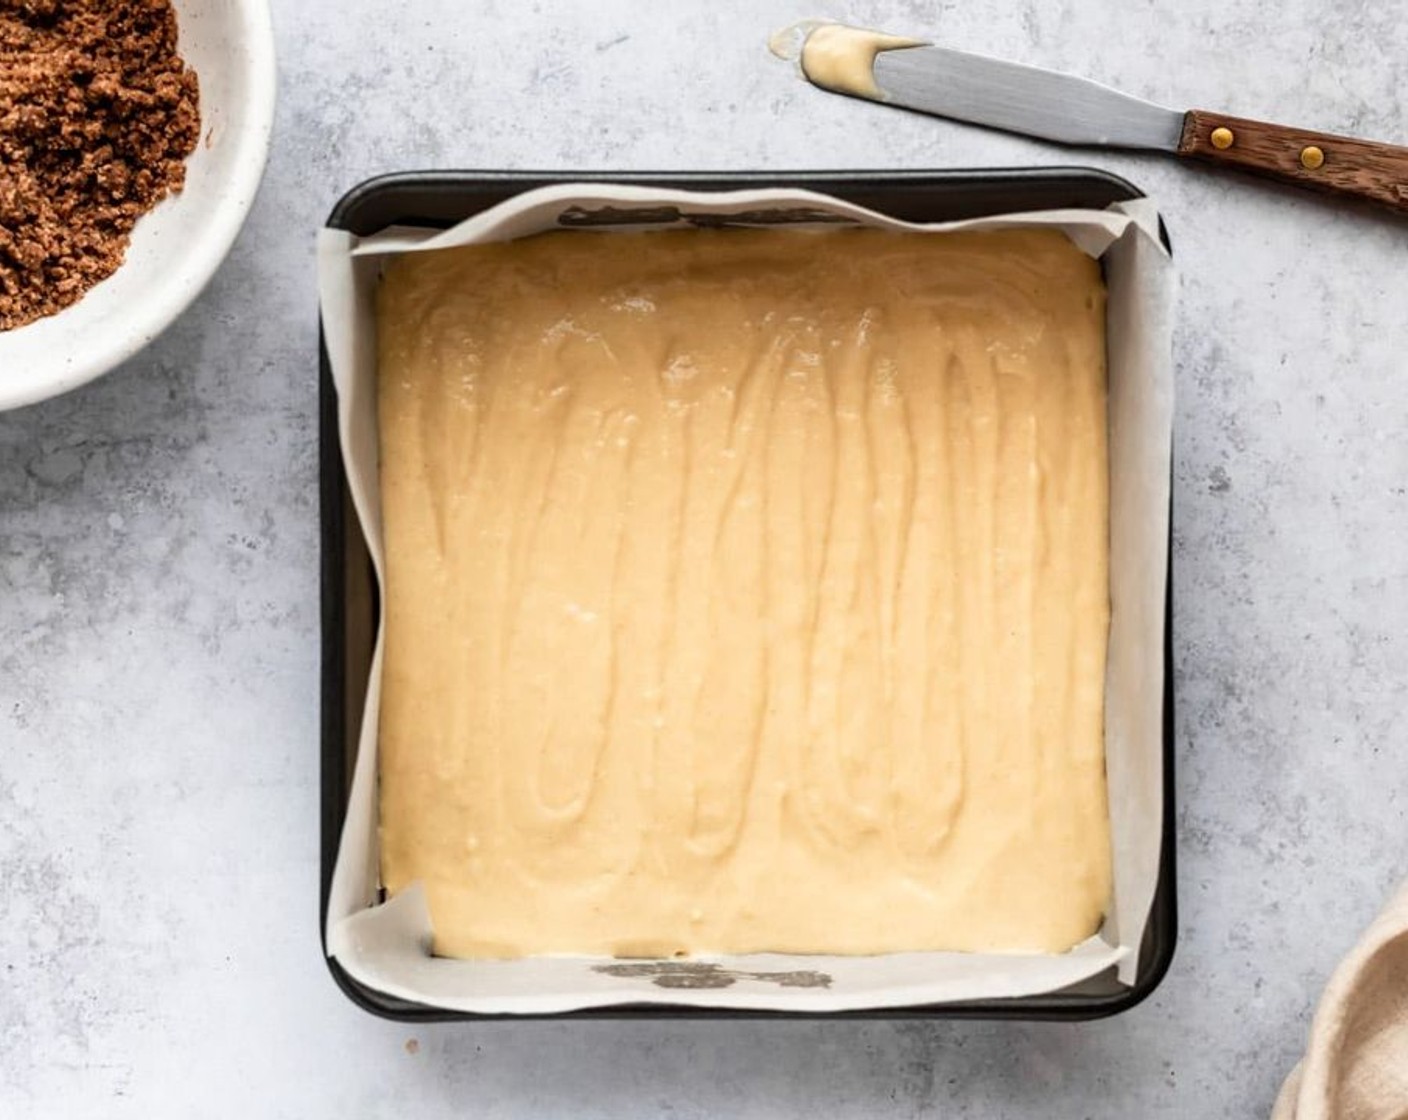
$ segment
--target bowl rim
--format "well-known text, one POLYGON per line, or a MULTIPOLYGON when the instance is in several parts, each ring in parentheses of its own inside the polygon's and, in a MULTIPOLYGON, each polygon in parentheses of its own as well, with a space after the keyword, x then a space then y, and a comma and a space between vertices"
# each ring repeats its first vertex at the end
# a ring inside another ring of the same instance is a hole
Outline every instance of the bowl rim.
MULTIPOLYGON (((133 307, 126 326, 111 342, 88 346, 56 368, 45 366, 36 374, 12 369, 0 377, 0 412, 38 403, 90 383, 128 360, 163 333, 201 294, 230 251, 252 207, 267 163, 276 101, 277 69, 271 10, 267 0, 236 0, 235 6, 243 36, 248 93, 245 105, 246 123, 233 138, 232 168, 223 196, 234 201, 215 208, 199 237, 191 242, 167 285, 170 298, 145 301, 133 307)), ((6 336, 0 332, 0 351, 6 336)))

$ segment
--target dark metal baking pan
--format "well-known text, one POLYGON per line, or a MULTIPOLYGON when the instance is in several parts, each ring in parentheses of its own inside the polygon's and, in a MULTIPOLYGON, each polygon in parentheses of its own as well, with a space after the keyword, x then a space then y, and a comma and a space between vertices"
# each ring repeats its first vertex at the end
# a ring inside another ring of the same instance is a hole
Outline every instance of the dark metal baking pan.
MULTIPOLYGON (((332 210, 327 226, 365 236, 393 225, 447 227, 528 189, 565 182, 604 182, 713 191, 774 186, 815 190, 899 218, 920 221, 954 220, 996 213, 1072 208, 1097 208, 1143 196, 1131 183, 1107 173, 1085 168, 930 171, 685 173, 435 172, 393 174, 366 181, 349 191, 332 210)), ((369 557, 350 500, 341 456, 336 405, 326 347, 320 343, 320 420, 322 676, 321 879, 320 931, 325 931, 331 879, 346 810, 375 631, 377 591, 369 557)), ((1165 622, 1163 837, 1159 878, 1135 981, 1127 986, 1108 973, 1061 991, 1041 995, 898 1009, 834 1013, 729 1011, 665 1005, 625 1006, 546 1016, 552 1018, 996 1018, 1042 1020, 1083 1020, 1113 1015, 1135 1006, 1154 990, 1170 966, 1176 938, 1172 582, 1170 573, 1165 622)), ((533 1017, 472 1015, 400 1000, 361 984, 330 957, 326 960, 336 982, 355 1003, 376 1015, 411 1022, 533 1017)))

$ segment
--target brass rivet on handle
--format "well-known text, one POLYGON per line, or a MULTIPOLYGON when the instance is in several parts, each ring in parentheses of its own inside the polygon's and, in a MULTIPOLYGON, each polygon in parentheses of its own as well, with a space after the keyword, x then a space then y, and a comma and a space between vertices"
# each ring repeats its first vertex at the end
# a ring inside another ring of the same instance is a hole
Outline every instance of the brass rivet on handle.
POLYGON ((1312 145, 1304 148, 1300 154, 1300 163, 1305 169, 1316 170, 1322 166, 1325 160, 1325 155, 1320 147, 1312 145))
POLYGON ((1218 127, 1211 132, 1210 139, 1213 146, 1221 151, 1231 147, 1235 139, 1234 133, 1229 129, 1225 127, 1218 127))

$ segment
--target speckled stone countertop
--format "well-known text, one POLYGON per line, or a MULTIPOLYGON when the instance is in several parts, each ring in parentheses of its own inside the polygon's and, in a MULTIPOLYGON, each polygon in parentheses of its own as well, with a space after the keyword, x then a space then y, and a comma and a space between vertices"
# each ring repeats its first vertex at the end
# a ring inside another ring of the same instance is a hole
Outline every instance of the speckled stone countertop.
POLYGON ((1408 868, 1408 784, 1401 736, 1408 721, 1408 223, 1145 157, 1073 152, 831 97, 808 88, 763 49, 767 32, 803 16, 828 15, 1086 74, 1153 100, 1408 141, 1408 27, 1394 6, 1310 0, 1194 0, 1162 10, 1110 0, 999 4, 855 2, 823 10, 767 0, 661 4, 426 0, 395 6, 310 0, 275 4, 283 84, 271 165, 248 227, 208 291, 160 341, 114 374, 73 395, 0 418, 0 1117, 616 1117, 635 1116, 1238 1117, 1264 1115, 1301 1044, 1319 985, 1408 868), (373 173, 412 168, 684 169, 924 168, 1091 163, 1127 176, 1155 196, 1167 217, 1183 279, 1177 338, 1176 520, 1180 948, 1164 985, 1136 1011, 1101 1023, 520 1023, 407 1029, 366 1016, 336 991, 319 957, 317 918, 318 621, 313 232, 343 190, 373 173))

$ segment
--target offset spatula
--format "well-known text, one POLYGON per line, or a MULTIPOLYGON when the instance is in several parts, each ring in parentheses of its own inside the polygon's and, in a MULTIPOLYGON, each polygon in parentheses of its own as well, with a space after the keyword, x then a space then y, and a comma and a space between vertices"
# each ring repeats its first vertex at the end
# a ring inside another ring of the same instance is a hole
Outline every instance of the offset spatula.
POLYGON ((1086 79, 835 24, 815 24, 788 29, 773 39, 774 52, 787 55, 786 44, 800 54, 803 75, 821 88, 944 117, 1072 145, 1158 150, 1258 174, 1323 192, 1372 200, 1408 214, 1408 148, 1288 127, 1201 110, 1179 112, 1135 98, 1086 79))

